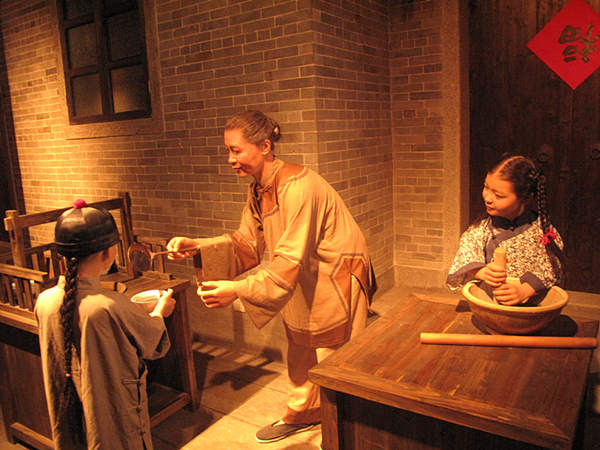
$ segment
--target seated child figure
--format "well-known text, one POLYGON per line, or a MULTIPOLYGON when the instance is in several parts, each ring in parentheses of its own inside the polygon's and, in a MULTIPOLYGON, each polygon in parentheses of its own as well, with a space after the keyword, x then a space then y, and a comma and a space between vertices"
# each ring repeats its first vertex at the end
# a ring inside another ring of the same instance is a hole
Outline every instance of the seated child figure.
POLYGON ((149 314, 122 294, 101 288, 99 277, 109 269, 115 260, 119 235, 112 215, 106 210, 88 206, 80 199, 72 209, 67 210, 58 218, 55 228, 55 244, 59 253, 66 258, 67 270, 56 286, 41 293, 36 303, 35 313, 38 324, 44 383, 55 449, 103 448, 108 449, 152 449, 146 382, 147 369, 143 359, 155 359, 164 356, 171 346, 163 318, 172 314, 175 304, 171 290, 161 297, 153 311, 149 314))
POLYGON ((557 230, 549 223, 546 200, 545 177, 535 166, 532 160, 523 156, 510 156, 503 158, 487 172, 482 194, 488 215, 482 220, 470 226, 461 236, 458 249, 446 281, 450 290, 458 290, 472 279, 483 280, 482 287, 501 304, 508 305, 534 304, 544 297, 549 288, 562 282, 563 276, 563 242, 557 230), (494 251, 499 246, 506 251, 506 269, 491 264, 494 251), (520 284, 505 283, 507 277, 519 278, 520 284), (536 199, 537 210, 532 210, 529 203, 536 199))

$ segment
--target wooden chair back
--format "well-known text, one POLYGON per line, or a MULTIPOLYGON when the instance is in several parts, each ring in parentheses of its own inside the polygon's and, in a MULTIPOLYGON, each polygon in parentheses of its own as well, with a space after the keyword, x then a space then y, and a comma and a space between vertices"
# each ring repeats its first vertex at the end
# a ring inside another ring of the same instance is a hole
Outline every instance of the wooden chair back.
MULTIPOLYGON (((64 273, 64 264, 53 243, 49 243, 33 246, 27 246, 27 239, 29 228, 35 226, 55 222, 62 213, 71 207, 64 208, 29 214, 20 214, 14 210, 7 210, 4 221, 5 227, 9 234, 12 259, 11 263, 17 266, 48 272, 52 278, 64 273)), ((127 250, 133 242, 133 235, 131 215, 131 200, 128 192, 121 192, 118 197, 107 200, 90 203, 89 206, 101 207, 111 212, 118 211, 120 219, 120 233, 121 241, 117 258, 117 262, 132 278, 134 274, 133 269, 127 257, 127 250)))
MULTIPOLYGON (((144 245, 152 252, 161 252, 167 250, 167 246, 168 240, 164 238, 157 237, 139 236, 135 236, 135 242, 144 245)), ((158 273, 166 273, 166 255, 158 255, 153 258, 151 262, 151 266, 150 271, 158 273)))
POLYGON ((0 322, 33 333, 37 333, 37 323, 33 313, 36 301, 41 291, 48 287, 49 282, 48 273, 8 264, 0 264, 0 322))

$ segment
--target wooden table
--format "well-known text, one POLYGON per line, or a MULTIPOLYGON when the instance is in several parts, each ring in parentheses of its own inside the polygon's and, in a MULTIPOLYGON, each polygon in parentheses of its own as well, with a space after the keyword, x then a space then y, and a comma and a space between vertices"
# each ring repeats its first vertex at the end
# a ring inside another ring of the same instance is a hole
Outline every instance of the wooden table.
MULTIPOLYGON (((12 442, 19 440, 39 449, 53 449, 49 417, 44 393, 39 345, 35 320, 31 318, 31 326, 16 328, 0 322, 0 399, 7 438, 12 442)), ((150 417, 152 426, 156 425, 178 410, 186 406, 195 409, 199 406, 200 397, 198 392, 190 337, 186 291, 190 282, 186 279, 170 279, 147 276, 130 279, 123 272, 103 277, 103 282, 121 282, 127 287, 125 295, 131 296, 141 291, 172 288, 177 302, 173 314, 165 320, 171 342, 171 348, 165 357, 155 361, 148 361, 149 368, 148 385, 150 417)))
MULTIPOLYGON (((577 430, 585 391, 586 379, 593 350, 587 349, 554 349, 420 344, 420 332, 482 333, 475 326, 466 302, 443 303, 413 296, 408 300, 377 320, 362 333, 309 372, 310 379, 321 386, 323 449, 464 449, 527 449, 543 447, 557 449, 571 448, 580 434, 577 430)), ((547 335, 597 336, 598 321, 572 318, 562 315, 543 332, 547 335)))

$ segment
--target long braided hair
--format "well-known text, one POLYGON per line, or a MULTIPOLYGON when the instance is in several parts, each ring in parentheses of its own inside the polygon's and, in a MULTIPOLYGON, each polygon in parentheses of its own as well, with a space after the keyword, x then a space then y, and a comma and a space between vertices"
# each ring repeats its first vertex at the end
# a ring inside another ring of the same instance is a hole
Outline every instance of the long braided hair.
POLYGON ((550 260, 555 274, 559 277, 558 284, 563 285, 565 269, 560 271, 559 262, 564 269, 565 265, 565 259, 562 251, 555 242, 556 235, 550 222, 547 209, 546 178, 542 170, 537 168, 535 164, 531 159, 521 155, 510 156, 505 154, 498 163, 496 163, 488 173, 498 173, 503 179, 512 183, 515 193, 520 200, 527 201, 531 196, 535 197, 537 210, 542 230, 541 241, 549 255, 550 260))
POLYGON ((63 335, 64 354, 65 382, 59 408, 59 415, 68 421, 69 427, 74 443, 80 445, 84 445, 86 441, 85 436, 83 417, 83 408, 80 400, 78 396, 72 375, 72 353, 74 348, 78 348, 78 344, 74 328, 75 326, 75 311, 77 307, 77 287, 79 258, 75 257, 66 257, 67 267, 65 275, 65 293, 62 304, 60 308, 60 323, 62 327, 63 335))
POLYGON ((58 413, 60 418, 67 422, 71 440, 75 448, 86 448, 86 438, 83 406, 77 392, 73 378, 72 365, 74 353, 80 351, 80 334, 78 330, 78 318, 77 314, 78 304, 77 296, 79 267, 89 256, 114 245, 119 242, 119 236, 115 221, 111 214, 102 208, 89 207, 84 200, 77 200, 74 204, 72 209, 65 211, 57 220, 55 228, 55 243, 58 253, 66 258, 65 292, 59 312, 59 319, 62 330, 64 358, 64 372, 65 380, 58 413))

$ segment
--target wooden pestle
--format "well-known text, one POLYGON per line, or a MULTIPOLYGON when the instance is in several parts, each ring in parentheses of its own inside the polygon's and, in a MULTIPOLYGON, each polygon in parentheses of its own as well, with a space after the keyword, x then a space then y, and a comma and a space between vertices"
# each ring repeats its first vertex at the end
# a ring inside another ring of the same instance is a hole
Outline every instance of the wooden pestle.
MULTIPOLYGON (((501 269, 506 269, 506 249, 501 247, 497 247, 494 251, 492 261, 490 264, 495 266, 501 269)), ((498 302, 494 295, 493 299, 497 304, 498 302)))
POLYGON ((497 247, 494 251, 493 255, 492 262, 502 269, 506 269, 506 249, 501 247, 497 247))

